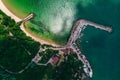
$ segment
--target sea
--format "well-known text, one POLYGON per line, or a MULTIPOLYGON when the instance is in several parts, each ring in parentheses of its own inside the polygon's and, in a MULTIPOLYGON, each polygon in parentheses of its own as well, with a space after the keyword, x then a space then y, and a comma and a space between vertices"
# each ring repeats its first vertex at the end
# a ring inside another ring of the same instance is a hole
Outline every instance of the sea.
MULTIPOLYGON (((70 32, 75 21, 79 19, 86 19, 102 25, 109 26, 112 28, 112 32, 110 33, 95 28, 91 26, 89 26, 81 32, 83 34, 80 40, 79 39, 79 44, 83 54, 85 54, 89 61, 92 67, 93 71, 93 78, 87 80, 120 80, 120 33, 120 0, 18 0, 3 0, 3 1, 8 9, 10 10, 16 15, 21 18, 23 18, 28 14, 32 12, 36 14, 36 16, 31 23, 36 25, 38 26, 34 28, 38 31, 41 31, 41 29, 45 28, 48 33, 47 32, 48 37, 52 35, 48 34, 49 32, 58 36, 52 36, 52 41, 56 41, 56 39, 59 41, 63 42, 66 41, 70 34, 70 32), (37 25, 40 24, 41 26, 37 25)), ((43 35, 47 33, 39 33, 42 35, 43 35)), ((29 28, 33 27, 31 26, 27 27, 29 28)))

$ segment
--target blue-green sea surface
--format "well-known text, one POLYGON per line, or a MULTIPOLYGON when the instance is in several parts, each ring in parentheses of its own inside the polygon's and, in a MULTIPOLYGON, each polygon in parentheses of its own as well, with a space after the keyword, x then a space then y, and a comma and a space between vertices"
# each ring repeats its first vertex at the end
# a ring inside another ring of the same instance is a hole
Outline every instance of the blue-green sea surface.
POLYGON ((36 14, 36 18, 30 23, 37 25, 36 27, 29 26, 29 28, 35 29, 33 30, 36 31, 42 31, 40 30, 44 28, 49 31, 41 33, 39 34, 42 35, 46 35, 51 36, 51 34, 50 33, 54 34, 58 36, 54 36, 53 34, 52 38, 50 37, 53 40, 51 41, 55 41, 57 40, 61 42, 67 41, 68 36, 69 38, 70 31, 72 27, 73 23, 76 19, 81 19, 79 18, 87 19, 100 24, 110 26, 112 27, 113 31, 112 33, 108 33, 104 31, 90 27, 85 29, 83 32, 84 36, 81 38, 81 42, 79 42, 81 48, 83 53, 86 55, 92 66, 94 73, 93 78, 89 80, 119 80, 120 78, 120 31, 120 0, 19 0, 19 2, 18 4, 18 0, 4 0, 4 2, 6 2, 11 10, 18 7, 20 9, 17 11, 13 11, 16 15, 18 11, 19 12, 19 17, 24 17, 24 13, 25 15, 31 12, 33 12, 36 14), (51 32, 49 33, 46 32, 51 32))

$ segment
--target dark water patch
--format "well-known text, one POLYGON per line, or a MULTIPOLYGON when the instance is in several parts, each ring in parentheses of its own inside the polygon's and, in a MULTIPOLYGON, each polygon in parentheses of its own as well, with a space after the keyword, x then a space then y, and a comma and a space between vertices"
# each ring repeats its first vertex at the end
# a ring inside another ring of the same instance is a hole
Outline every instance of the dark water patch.
POLYGON ((116 22, 120 21, 119 17, 118 17, 120 13, 119 10, 120 6, 118 5, 116 5, 112 3, 108 0, 107 1, 101 0, 97 0, 95 4, 96 5, 90 5, 87 7, 83 7, 79 2, 76 7, 77 9, 76 15, 75 18, 82 18, 90 20, 104 25, 112 25, 114 23, 118 23, 116 22))
MULTIPOLYGON (((36 17, 34 20, 38 22, 36 23, 35 21, 35 23, 38 27, 39 28, 35 27, 39 30, 36 31, 34 31, 39 33, 42 29, 44 25, 40 23, 45 23, 45 26, 50 26, 49 23, 55 23, 55 20, 60 20, 58 19, 60 16, 60 19, 63 15, 61 10, 64 9, 65 9, 64 14, 67 14, 72 13, 67 9, 69 8, 76 7, 73 9, 69 9, 73 12, 75 12, 75 15, 72 19, 74 20, 82 18, 90 20, 99 24, 110 26, 112 27, 113 31, 113 32, 109 34, 109 33, 102 31, 101 31, 98 29, 89 28, 84 30, 83 32, 84 36, 81 39, 80 47, 82 50, 83 54, 85 54, 90 62, 92 66, 94 73, 93 78, 89 80, 119 80, 120 72, 119 65, 120 67, 120 42, 119 44, 120 38, 119 36, 120 32, 120 3, 114 3, 110 1, 112 0, 96 0, 95 3, 96 4, 89 4, 88 6, 84 6, 80 4, 82 3, 76 0, 58 0, 60 1, 52 0, 34 0, 36 1, 30 0, 21 0, 20 2, 22 1, 21 5, 24 6, 23 11, 24 9, 23 13, 34 11, 36 15, 36 17), (67 7, 66 3, 67 4, 71 5, 67 7), (77 10, 76 13, 74 9, 76 9, 77 10), (25 5, 23 4, 26 3, 25 5), (72 3, 73 5, 70 4, 72 3), (26 5, 27 3, 27 7, 26 5)), ((52 36, 53 36, 52 40, 55 40, 62 43, 62 42, 67 41, 68 38, 70 33, 66 33, 65 36, 51 35, 52 36)), ((66 20, 63 16, 62 21, 63 19, 62 30, 60 31, 65 31, 66 27, 63 27, 66 26, 67 18, 66 20)), ((17 3, 19 2, 14 0, 15 1, 12 1, 17 3)), ((83 1, 87 1, 89 0, 85 0, 83 1)), ((47 37, 49 38, 49 34, 47 37)))
POLYGON ((120 69, 119 68, 120 64, 119 60, 120 61, 120 43, 119 45, 120 37, 119 38, 120 30, 120 10, 119 12, 120 7, 120 3, 116 4, 114 4, 108 0, 104 1, 105 0, 97 0, 95 4, 96 5, 90 5, 87 7, 82 7, 79 2, 77 6, 76 5, 77 11, 75 18, 82 18, 90 20, 103 25, 107 25, 112 27, 113 28, 113 32, 111 34, 103 32, 95 31, 96 30, 91 30, 91 33, 88 29, 87 32, 84 32, 84 37, 82 37, 82 42, 80 43, 81 45, 82 51, 87 57, 91 64, 93 68, 94 74, 93 78, 89 80, 119 80, 120 69), (89 42, 86 42, 87 41, 89 42))
POLYGON ((35 25, 37 25, 40 31, 42 30, 42 32, 47 32, 45 31, 49 32, 49 30, 46 25, 42 22, 41 21, 31 20, 30 22, 35 25))

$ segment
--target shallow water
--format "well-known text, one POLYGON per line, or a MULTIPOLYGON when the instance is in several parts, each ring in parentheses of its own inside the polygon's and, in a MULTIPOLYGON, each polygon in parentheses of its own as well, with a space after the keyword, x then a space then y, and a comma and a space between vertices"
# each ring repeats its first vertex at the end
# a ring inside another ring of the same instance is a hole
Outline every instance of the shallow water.
MULTIPOLYGON (((36 14, 36 18, 32 21, 37 21, 38 23, 42 23, 49 31, 62 37, 60 38, 56 37, 61 41, 66 40, 68 37, 74 20, 81 18, 87 19, 95 22, 101 24, 105 25, 110 26, 113 28, 113 32, 110 34, 106 32, 102 31, 98 29, 92 28, 86 28, 83 32, 84 35, 81 40, 80 45, 83 53, 86 55, 90 62, 92 66, 94 73, 94 75, 92 79, 89 80, 119 80, 120 72, 120 67, 119 69, 120 63, 120 45, 119 40, 120 42, 120 35, 119 37, 120 31, 120 1, 118 0, 34 0, 36 1, 30 0, 20 0, 18 4, 18 0, 3 0, 8 4, 10 9, 17 8, 18 6, 19 10, 18 12, 16 9, 14 13, 17 14, 19 11, 19 14, 23 14, 23 15, 19 15, 20 17, 24 17, 24 14, 26 15, 31 12, 33 12, 36 14)), ((39 26, 34 29, 37 29, 39 31, 41 26, 39 26)), ((53 42, 55 39, 57 38, 53 38, 53 42)), ((51 37, 55 37, 57 36, 53 36, 51 37)))

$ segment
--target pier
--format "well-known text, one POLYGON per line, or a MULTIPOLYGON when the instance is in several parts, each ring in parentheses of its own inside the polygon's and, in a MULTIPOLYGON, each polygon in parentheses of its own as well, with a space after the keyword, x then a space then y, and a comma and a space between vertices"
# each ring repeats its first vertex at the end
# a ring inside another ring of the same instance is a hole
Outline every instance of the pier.
MULTIPOLYGON (((81 32, 83 30, 87 27, 91 26, 99 29, 102 30, 109 32, 112 32, 112 29, 110 27, 101 25, 87 20, 81 19, 79 21, 78 19, 75 23, 71 32, 71 34, 66 45, 61 47, 57 47, 53 48, 54 47, 48 48, 51 49, 61 51, 65 54, 76 54, 79 61, 81 61, 83 63, 83 67, 82 65, 84 72, 84 74, 89 77, 92 78, 93 74, 93 71, 89 62, 84 54, 82 54, 82 53, 76 42, 77 39, 80 38, 81 32)), ((41 64, 37 63, 41 60, 41 56, 39 56, 38 52, 36 55, 32 60, 32 62, 34 62, 38 65, 45 65, 46 67, 47 63, 45 64, 43 64, 39 63, 41 64)), ((31 14, 27 16, 27 17, 22 20, 24 22, 29 20, 34 17, 34 14, 31 13, 31 14)), ((40 51, 42 51, 41 49, 40 51)), ((49 61, 48 62, 49 64, 49 61)))
POLYGON ((79 20, 80 24, 82 24, 86 26, 88 25, 93 26, 96 28, 98 28, 102 30, 109 31, 107 32, 112 32, 112 29, 108 26, 104 26, 90 21, 86 20, 79 20))
POLYGON ((89 26, 93 26, 94 27, 108 32, 112 32, 112 29, 110 27, 101 25, 98 24, 87 20, 81 19, 79 21, 78 19, 75 23, 71 32, 71 34, 66 45, 64 47, 60 47, 52 48, 54 50, 59 50, 64 52, 64 53, 68 52, 66 53, 76 53, 76 54, 78 58, 78 60, 80 60, 83 64, 83 69, 86 75, 87 76, 91 78, 93 75, 93 71, 91 67, 89 62, 85 56, 86 55, 83 55, 76 42, 77 39, 80 38, 81 32, 82 30, 89 26))
POLYGON ((34 18, 35 15, 32 13, 30 14, 21 21, 24 22, 28 21, 33 18, 34 18))
POLYGON ((99 29, 104 30, 108 32, 112 32, 112 29, 110 27, 101 25, 98 24, 87 20, 81 19, 79 20, 74 24, 73 29, 71 33, 71 35, 68 41, 66 46, 70 46, 72 43, 73 42, 77 41, 75 40, 78 39, 82 30, 89 26, 92 26, 99 29))

